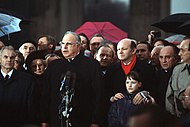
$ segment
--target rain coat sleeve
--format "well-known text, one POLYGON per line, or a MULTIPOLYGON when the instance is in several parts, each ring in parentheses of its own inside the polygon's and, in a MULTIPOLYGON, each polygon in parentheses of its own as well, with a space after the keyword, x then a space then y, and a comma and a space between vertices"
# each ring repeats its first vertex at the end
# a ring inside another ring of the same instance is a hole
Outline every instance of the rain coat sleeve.
POLYGON ((176 66, 173 71, 172 76, 171 76, 169 81, 167 90, 166 95, 165 102, 166 100, 166 110, 170 112, 170 113, 179 117, 181 116, 183 105, 182 107, 181 96, 182 94, 187 87, 189 84, 190 86, 190 75, 187 68, 186 64, 180 64, 176 66))

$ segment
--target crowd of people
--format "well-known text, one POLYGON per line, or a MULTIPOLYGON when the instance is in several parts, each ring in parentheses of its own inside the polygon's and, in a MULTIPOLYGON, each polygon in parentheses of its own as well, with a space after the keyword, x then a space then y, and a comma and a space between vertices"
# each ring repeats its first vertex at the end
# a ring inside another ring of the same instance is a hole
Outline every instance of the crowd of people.
POLYGON ((168 42, 160 37, 155 36, 152 30, 146 39, 138 41, 129 38, 125 38, 116 43, 106 39, 100 34, 96 34, 90 39, 83 33, 78 34, 74 32, 67 31, 60 42, 57 42, 55 38, 50 35, 46 35, 40 36, 37 42, 30 40, 24 41, 17 51, 11 45, 7 46, 2 41, 0 44, 0 64, 1 68, 0 79, 0 126, 5 127, 22 127, 26 126, 30 127, 188 127, 190 120, 190 42, 190 38, 186 36, 178 46, 168 42))

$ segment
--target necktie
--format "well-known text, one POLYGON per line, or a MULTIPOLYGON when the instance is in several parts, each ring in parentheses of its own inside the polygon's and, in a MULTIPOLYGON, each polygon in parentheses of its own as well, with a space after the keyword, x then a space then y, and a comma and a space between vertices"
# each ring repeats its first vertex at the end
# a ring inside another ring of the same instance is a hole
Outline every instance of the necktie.
POLYGON ((8 80, 9 79, 9 75, 6 75, 4 78, 4 80, 8 80))

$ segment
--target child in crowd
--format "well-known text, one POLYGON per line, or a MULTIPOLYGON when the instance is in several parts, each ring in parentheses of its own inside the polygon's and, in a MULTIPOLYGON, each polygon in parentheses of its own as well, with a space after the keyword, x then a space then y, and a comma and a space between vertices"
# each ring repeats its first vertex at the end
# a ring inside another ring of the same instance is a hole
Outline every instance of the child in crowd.
MULTIPOLYGON (((125 97, 119 100, 113 102, 110 108, 108 115, 108 121, 109 127, 125 127, 127 124, 128 117, 130 116, 131 111, 138 107, 136 106, 138 105, 134 105, 133 102, 133 98, 136 94, 140 92, 141 96, 144 97, 144 101, 148 102, 147 101, 147 99, 151 100, 151 98, 147 97, 144 96, 143 92, 141 92, 141 88, 140 90, 142 84, 141 79, 138 73, 134 71, 131 71, 127 76, 125 86, 126 84, 126 93, 124 93, 125 97)), ((149 102, 151 102, 150 100, 149 102)))

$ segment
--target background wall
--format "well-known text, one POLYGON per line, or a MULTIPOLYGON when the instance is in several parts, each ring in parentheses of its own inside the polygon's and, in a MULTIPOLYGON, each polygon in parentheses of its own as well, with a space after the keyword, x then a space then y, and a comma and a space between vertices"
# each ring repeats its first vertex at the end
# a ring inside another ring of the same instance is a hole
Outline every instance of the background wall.
POLYGON ((22 31, 17 33, 11 34, 9 41, 7 36, 1 37, 0 40, 3 40, 7 45, 10 44, 17 48, 23 40, 30 39, 37 40, 40 35, 45 34, 49 34, 56 37, 57 41, 60 41, 64 33, 68 30, 74 31, 75 30, 86 21, 111 21, 111 22, 125 31, 128 32, 130 37, 139 40, 144 40, 150 30, 155 29, 149 25, 170 14, 170 0, 123 0, 0 0, 0 6, 1 10, 6 10, 10 12, 14 15, 23 19, 25 22, 21 23, 22 31))

